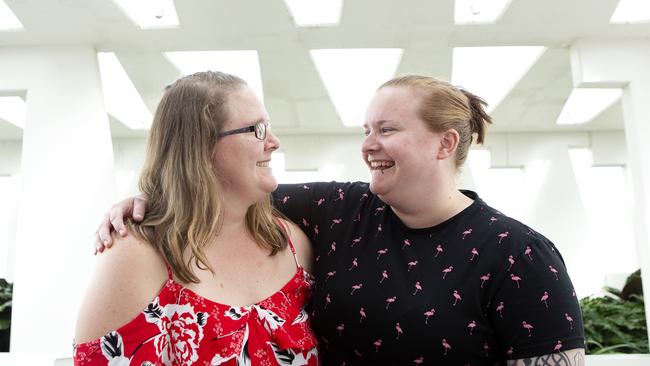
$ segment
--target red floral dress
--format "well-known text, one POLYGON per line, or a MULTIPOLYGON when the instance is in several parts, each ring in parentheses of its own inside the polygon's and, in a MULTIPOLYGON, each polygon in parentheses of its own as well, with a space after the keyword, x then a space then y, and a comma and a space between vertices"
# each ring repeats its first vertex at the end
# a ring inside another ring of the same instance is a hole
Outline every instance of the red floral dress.
MULTIPOLYGON (((305 306, 308 300, 312 284, 311 276, 299 265, 296 258, 297 268, 296 273, 284 287, 269 297, 255 304, 241 307, 234 307, 211 301, 193 292, 173 280, 171 269, 168 267, 169 278, 154 300, 135 318, 118 329, 107 334, 99 339, 76 345, 74 351, 74 362, 75 366, 90 365, 108 365, 112 366, 133 365, 141 366, 162 365, 311 365, 320 365, 316 339, 310 327, 305 306)), ((292 251, 295 257, 293 245, 289 243, 292 251)))

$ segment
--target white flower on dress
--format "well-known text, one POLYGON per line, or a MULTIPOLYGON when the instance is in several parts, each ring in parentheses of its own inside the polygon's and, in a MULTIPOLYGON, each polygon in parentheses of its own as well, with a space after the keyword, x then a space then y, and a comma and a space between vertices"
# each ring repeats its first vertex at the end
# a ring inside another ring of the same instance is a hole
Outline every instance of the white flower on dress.
POLYGON ((265 328, 269 333, 273 330, 277 329, 285 323, 285 319, 280 317, 272 311, 258 305, 253 305, 257 311, 259 319, 262 320, 265 328))
POLYGON ((310 349, 305 355, 301 352, 296 353, 291 349, 286 349, 284 350, 280 349, 278 345, 272 342, 266 342, 272 349, 274 353, 278 365, 285 366, 296 366, 307 365, 311 357, 318 357, 318 352, 317 348, 310 349))
POLYGON ((108 361, 108 366, 128 366, 130 362, 129 358, 124 357, 124 350, 122 338, 120 334, 116 331, 112 331, 101 338, 100 343, 101 350, 103 355, 108 361))
POLYGON ((305 308, 305 306, 304 305, 301 309, 300 313, 297 316, 292 323, 292 325, 298 324, 299 323, 303 323, 307 321, 309 317, 307 312, 305 308))
MULTIPOLYGON (((198 360, 197 348, 203 337, 203 326, 206 324, 208 315, 201 312, 195 313, 193 307, 188 304, 181 305, 175 304, 168 304, 163 307, 161 316, 155 322, 161 331, 161 335, 155 339, 154 344, 158 355, 165 365, 190 365, 198 360)), ((153 313, 158 314, 155 310, 153 313)))

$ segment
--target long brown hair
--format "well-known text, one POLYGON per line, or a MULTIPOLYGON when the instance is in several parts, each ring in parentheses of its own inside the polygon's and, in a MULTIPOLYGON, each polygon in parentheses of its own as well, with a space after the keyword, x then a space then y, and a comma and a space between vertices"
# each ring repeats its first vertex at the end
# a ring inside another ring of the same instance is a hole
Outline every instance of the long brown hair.
MULTIPOLYGON (((152 244, 171 267, 175 275, 183 282, 200 282, 192 269, 192 262, 199 268, 213 271, 203 251, 219 232, 224 209, 220 180, 212 165, 215 144, 218 143, 218 135, 225 121, 229 118, 228 99, 231 93, 246 85, 243 79, 225 73, 207 71, 183 77, 167 87, 157 108, 149 135, 147 152, 139 183, 140 191, 146 195, 148 210, 143 223, 130 223, 136 235, 152 244)), ((287 246, 287 236, 274 218, 278 214, 273 210, 269 196, 249 208, 246 214, 246 228, 258 244, 273 255, 287 246)))
POLYGON ((487 104, 484 100, 468 91, 456 87, 447 82, 430 77, 417 75, 407 75, 394 78, 381 85, 379 89, 386 87, 410 87, 422 91, 424 94, 418 115, 432 132, 443 132, 450 129, 454 129, 459 133, 460 137, 455 159, 456 168, 462 166, 467 157, 467 155, 475 133, 477 137, 476 140, 478 144, 483 144, 487 126, 493 121, 485 110, 487 104))

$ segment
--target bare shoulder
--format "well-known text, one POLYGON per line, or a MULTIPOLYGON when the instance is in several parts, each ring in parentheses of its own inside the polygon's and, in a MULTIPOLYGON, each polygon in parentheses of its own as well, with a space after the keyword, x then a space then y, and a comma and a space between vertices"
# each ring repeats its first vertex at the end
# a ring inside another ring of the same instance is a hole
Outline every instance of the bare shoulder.
POLYGON ((137 238, 130 233, 126 238, 113 237, 114 245, 97 256, 93 274, 90 280, 79 311, 75 334, 75 342, 79 344, 99 338, 107 333, 120 327, 136 317, 157 294, 167 278, 166 266, 163 259, 150 244, 137 238))
POLYGON ((508 361, 507 366, 523 366, 534 365, 557 366, 585 366, 585 354, 584 349, 580 348, 570 350, 552 353, 544 355, 508 361))
POLYGON ((311 242, 309 238, 305 234, 296 224, 289 220, 281 219, 281 220, 287 229, 289 236, 295 248, 299 263, 309 272, 311 272, 313 267, 313 256, 311 242))

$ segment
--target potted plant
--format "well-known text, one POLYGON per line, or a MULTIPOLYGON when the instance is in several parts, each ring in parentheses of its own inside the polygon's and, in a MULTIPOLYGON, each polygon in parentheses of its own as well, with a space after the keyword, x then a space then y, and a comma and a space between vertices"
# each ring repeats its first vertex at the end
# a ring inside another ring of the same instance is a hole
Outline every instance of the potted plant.
POLYGON ((13 285, 4 279, 0 279, 0 352, 9 352, 9 342, 11 323, 12 294, 13 285))

